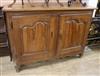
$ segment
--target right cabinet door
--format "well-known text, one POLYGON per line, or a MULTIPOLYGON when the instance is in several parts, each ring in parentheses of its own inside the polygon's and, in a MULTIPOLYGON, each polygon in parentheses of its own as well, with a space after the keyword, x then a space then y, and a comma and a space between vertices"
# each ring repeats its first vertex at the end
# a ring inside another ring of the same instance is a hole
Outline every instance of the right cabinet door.
POLYGON ((63 56, 71 56, 79 54, 82 54, 84 46, 86 42, 86 39, 88 35, 89 26, 90 24, 91 14, 68 14, 70 15, 66 14, 68 15, 64 14, 66 15, 60 15, 59 31, 58 44, 58 48, 57 48, 58 50, 57 55, 60 56, 58 55, 63 56))

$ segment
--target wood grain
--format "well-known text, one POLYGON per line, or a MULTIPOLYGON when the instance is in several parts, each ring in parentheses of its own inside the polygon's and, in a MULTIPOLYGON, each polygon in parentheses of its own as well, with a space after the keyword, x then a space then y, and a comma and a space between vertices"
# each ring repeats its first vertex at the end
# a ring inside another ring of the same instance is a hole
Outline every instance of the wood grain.
POLYGON ((60 58, 60 57, 81 55, 83 54, 86 41, 88 34, 89 29, 93 10, 88 9, 84 10, 62 10, 58 9, 58 10, 42 10, 34 11, 35 10, 28 11, 30 10, 25 11, 21 10, 23 11, 10 11, 6 10, 5 13, 7 25, 8 34, 9 38, 9 42, 11 46, 11 49, 12 57, 19 69, 20 64, 21 65, 26 64, 30 64, 34 62, 41 61, 50 60, 56 58, 60 58))

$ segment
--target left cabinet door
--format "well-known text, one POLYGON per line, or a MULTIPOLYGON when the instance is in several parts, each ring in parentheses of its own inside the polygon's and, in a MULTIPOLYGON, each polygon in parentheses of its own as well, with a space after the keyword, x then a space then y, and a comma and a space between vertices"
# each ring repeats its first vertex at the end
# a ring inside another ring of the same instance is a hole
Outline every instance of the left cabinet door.
POLYGON ((52 57, 54 51, 53 51, 55 44, 54 46, 55 39, 53 35, 55 34, 56 24, 56 17, 54 16, 40 14, 38 15, 32 15, 18 16, 14 16, 12 17, 12 21, 11 26, 13 34, 12 38, 13 40, 13 44, 14 50, 16 54, 16 59, 17 63, 29 63, 35 61, 46 60, 52 57))

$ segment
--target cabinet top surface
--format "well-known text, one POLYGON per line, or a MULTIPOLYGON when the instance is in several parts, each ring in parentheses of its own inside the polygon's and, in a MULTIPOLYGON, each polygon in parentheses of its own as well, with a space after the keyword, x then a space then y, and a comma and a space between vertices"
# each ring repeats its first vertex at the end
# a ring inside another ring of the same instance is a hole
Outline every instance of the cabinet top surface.
POLYGON ((33 7, 28 4, 24 4, 24 6, 23 6, 20 4, 16 4, 11 7, 5 6, 3 9, 3 11, 40 11, 53 10, 90 10, 97 9, 95 7, 87 6, 84 7, 80 5, 73 5, 69 7, 68 8, 67 4, 63 3, 63 6, 61 6, 56 3, 50 3, 48 7, 44 4, 42 3, 34 3, 34 7, 33 7))

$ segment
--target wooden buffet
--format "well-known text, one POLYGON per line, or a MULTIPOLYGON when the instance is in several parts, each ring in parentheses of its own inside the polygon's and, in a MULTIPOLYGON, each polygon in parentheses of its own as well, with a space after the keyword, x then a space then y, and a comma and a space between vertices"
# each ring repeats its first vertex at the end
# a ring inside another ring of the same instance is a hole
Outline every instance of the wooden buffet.
POLYGON ((70 7, 65 6, 61 7, 54 4, 52 7, 52 5, 48 7, 40 7, 42 6, 31 7, 27 5, 24 6, 24 8, 19 5, 14 5, 14 6, 10 8, 8 7, 4 7, 3 10, 5 14, 6 21, 8 34, 9 38, 9 42, 11 47, 11 51, 13 60, 16 64, 17 68, 16 69, 18 72, 20 69, 21 65, 24 65, 39 61, 43 61, 48 60, 69 56, 75 56, 77 55, 82 56, 84 51, 84 49, 86 42, 91 21, 93 10, 94 8, 86 6, 87 7, 76 6, 75 8, 74 6, 70 7))

